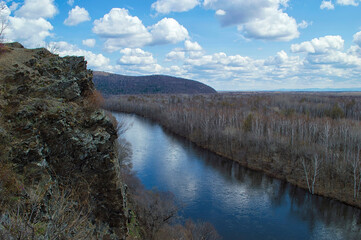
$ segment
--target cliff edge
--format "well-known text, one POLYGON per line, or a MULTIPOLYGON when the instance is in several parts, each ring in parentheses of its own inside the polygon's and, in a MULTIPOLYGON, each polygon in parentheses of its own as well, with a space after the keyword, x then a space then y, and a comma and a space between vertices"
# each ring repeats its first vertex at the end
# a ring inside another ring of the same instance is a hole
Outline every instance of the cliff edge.
MULTIPOLYGON (((0 186, 1 203, 7 203, 0 208, 0 235, 7 233, 6 222, 11 220, 11 214, 5 206, 9 208, 13 207, 25 198, 22 208, 27 209, 32 196, 30 189, 37 189, 42 186, 44 195, 37 203, 39 207, 31 208, 34 213, 28 217, 29 222, 38 222, 29 231, 33 236, 46 237, 44 228, 54 221, 49 204, 53 198, 56 186, 60 194, 56 206, 62 198, 70 199, 75 208, 84 205, 77 219, 85 216, 92 227, 91 234, 97 238, 110 239, 124 239, 127 231, 124 199, 122 192, 122 184, 119 178, 119 163, 115 144, 117 137, 117 132, 111 120, 103 111, 98 108, 92 80, 92 72, 88 70, 83 57, 60 57, 43 48, 35 49, 26 49, 18 43, 5 44, 0 54, 0 186), (5 200, 5 192, 10 196, 5 200)), ((75 237, 76 225, 73 230, 69 230, 69 234, 60 239, 67 239, 75 237)), ((92 238, 88 235, 85 239, 92 238)))

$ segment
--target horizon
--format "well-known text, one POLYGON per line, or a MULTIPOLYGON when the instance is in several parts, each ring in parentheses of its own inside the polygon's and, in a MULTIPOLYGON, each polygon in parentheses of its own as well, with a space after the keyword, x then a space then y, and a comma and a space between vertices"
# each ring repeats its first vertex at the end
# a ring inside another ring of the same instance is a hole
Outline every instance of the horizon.
POLYGON ((181 3, 175 0, 155 0, 144 2, 127 0, 98 2, 93 0, 86 1, 74 0, 63 1, 57 0, 31 0, 19 1, 8 0, 0 2, 4 7, 0 14, 1 20, 8 19, 8 24, 3 36, 5 41, 18 41, 27 48, 46 47, 61 56, 70 55, 85 56, 89 69, 124 75, 169 75, 198 81, 210 86, 219 92, 239 91, 308 91, 312 89, 339 91, 361 91, 361 20, 359 16, 361 0, 306 0, 301 2, 292 0, 256 0, 251 2, 244 0, 186 0, 181 3))

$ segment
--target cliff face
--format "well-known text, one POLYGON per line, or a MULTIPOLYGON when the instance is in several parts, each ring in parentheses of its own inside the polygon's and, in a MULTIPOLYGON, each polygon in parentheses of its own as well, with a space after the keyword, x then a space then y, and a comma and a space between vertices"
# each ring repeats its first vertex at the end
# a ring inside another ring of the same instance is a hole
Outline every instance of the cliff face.
POLYGON ((124 238, 126 231, 126 219, 123 206, 122 185, 118 177, 119 167, 115 146, 117 132, 111 121, 104 112, 95 107, 96 101, 93 94, 94 88, 92 80, 92 72, 86 69, 86 63, 82 57, 67 57, 61 58, 42 48, 29 50, 24 48, 18 43, 6 44, 6 51, 0 55, 0 162, 12 163, 18 174, 22 175, 25 183, 29 185, 41 182, 45 175, 60 184, 80 189, 88 194, 88 200, 92 210, 90 216, 99 228, 113 238, 124 238))

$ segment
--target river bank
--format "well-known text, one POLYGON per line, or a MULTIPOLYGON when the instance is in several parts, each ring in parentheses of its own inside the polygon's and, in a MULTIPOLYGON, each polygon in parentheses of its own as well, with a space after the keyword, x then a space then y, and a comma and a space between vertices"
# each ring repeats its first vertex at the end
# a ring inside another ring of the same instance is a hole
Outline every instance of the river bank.
POLYGON ((154 121, 133 114, 113 113, 114 116, 123 122, 127 122, 129 127, 123 136, 129 143, 133 153, 131 161, 133 169, 146 188, 172 192, 177 202, 181 206, 180 217, 189 218, 196 222, 200 220, 212 223, 223 239, 332 239, 354 239, 361 237, 359 224, 360 210, 333 200, 309 194, 308 192, 284 181, 278 180, 260 172, 251 170, 242 166, 236 162, 219 156, 197 146, 186 139, 166 130, 154 121))
POLYGON ((361 208, 361 203, 358 197, 359 179, 359 165, 355 166, 353 170, 357 171, 353 177, 351 169, 352 164, 359 164, 359 153, 360 149, 359 142, 351 143, 353 139, 357 140, 360 136, 360 122, 348 119, 316 118, 311 118, 309 112, 306 120, 300 115, 286 116, 282 109, 277 110, 283 114, 266 118, 263 112, 263 116, 256 110, 234 113, 235 108, 230 100, 223 101, 223 107, 219 107, 221 101, 209 101, 201 97, 167 96, 126 96, 116 99, 108 100, 106 105, 108 109, 137 114, 155 121, 171 132, 184 137, 202 148, 207 149, 219 155, 235 161, 248 168, 263 172, 273 177, 287 181, 299 187, 306 189, 315 194, 335 199, 347 204, 361 208), (335 145, 336 140, 341 138, 334 133, 341 133, 344 126, 350 127, 346 134, 355 134, 351 136, 345 135, 347 140, 339 146, 335 145), (325 126, 333 127, 327 141, 323 140, 325 136, 325 126), (272 127, 278 129, 277 125, 281 125, 277 135, 272 127))

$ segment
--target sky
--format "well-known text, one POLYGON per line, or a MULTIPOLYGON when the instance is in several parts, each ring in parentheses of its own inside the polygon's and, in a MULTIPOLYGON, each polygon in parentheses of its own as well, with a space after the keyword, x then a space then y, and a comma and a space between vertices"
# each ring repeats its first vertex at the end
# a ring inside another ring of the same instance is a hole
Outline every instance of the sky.
POLYGON ((85 56, 89 69, 128 75, 139 75, 162 74, 192 79, 205 83, 220 91, 271 90, 282 89, 335 88, 361 88, 361 0, 124 0, 24 0, 0 0, 0 20, 7 23, 2 38, 6 41, 17 41, 29 48, 46 47, 60 56, 73 55, 85 56))

